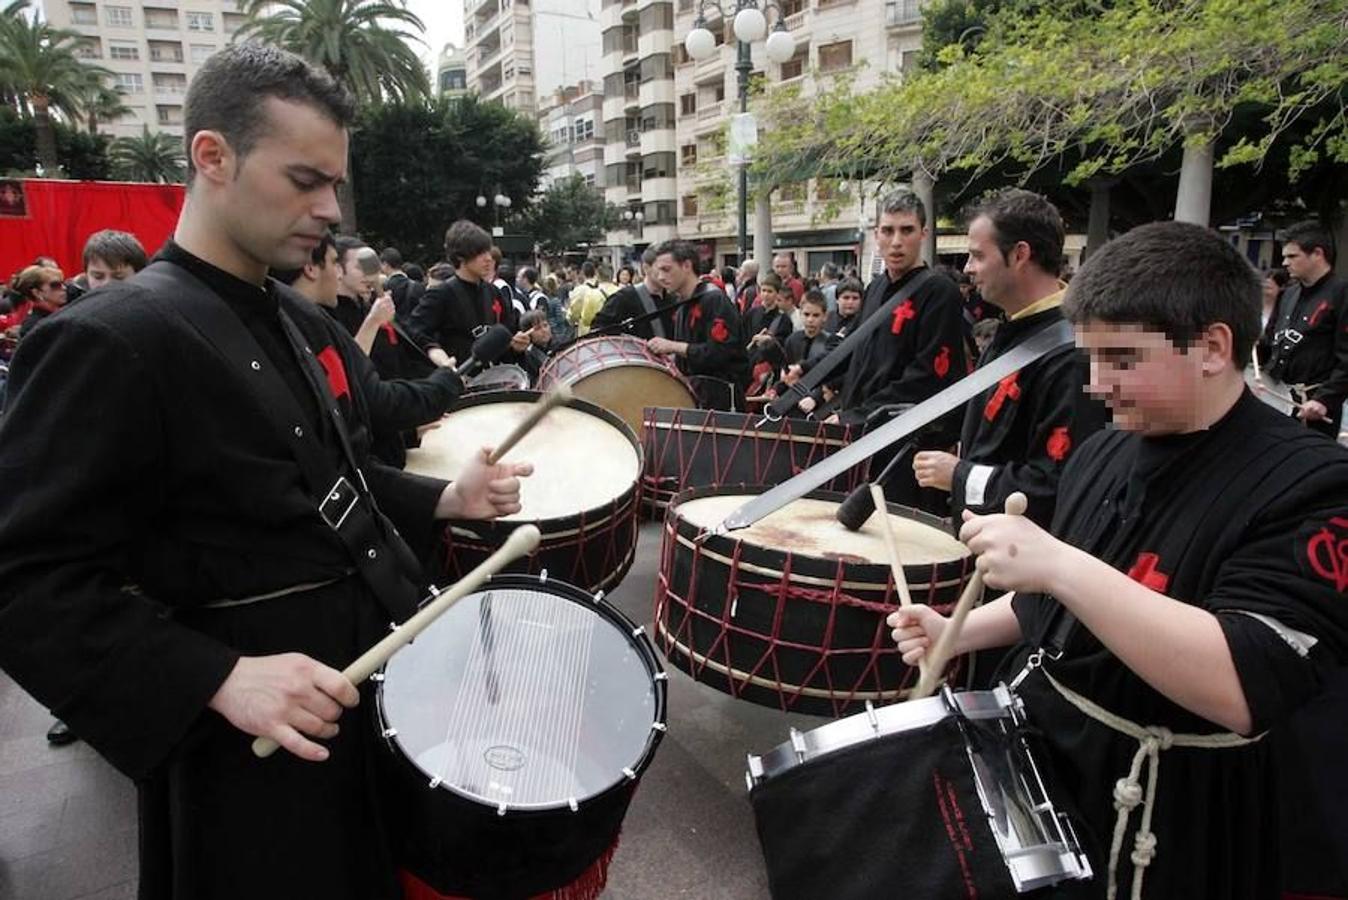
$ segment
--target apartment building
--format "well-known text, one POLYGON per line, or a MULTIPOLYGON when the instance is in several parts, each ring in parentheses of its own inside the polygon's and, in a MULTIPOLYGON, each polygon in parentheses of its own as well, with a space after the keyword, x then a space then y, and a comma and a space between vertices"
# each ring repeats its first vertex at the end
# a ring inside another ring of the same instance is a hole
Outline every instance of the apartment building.
POLYGON ((467 55, 465 51, 451 43, 446 43, 442 48, 437 59, 435 74, 434 90, 438 96, 453 99, 460 97, 467 93, 467 55))
POLYGON ((464 0, 465 28, 468 88, 487 101, 498 102, 532 116, 536 115, 540 99, 550 97, 556 90, 583 80, 597 80, 599 52, 599 0, 464 0))
POLYGON ((54 27, 67 28, 84 36, 78 54, 114 72, 114 83, 130 112, 116 122, 100 123, 99 130, 113 136, 134 136, 144 128, 182 135, 183 103, 188 83, 205 59, 228 43, 246 19, 234 0, 44 0, 46 18, 54 27))
POLYGON ((604 152, 605 138, 602 119, 602 87, 594 82, 583 81, 576 85, 560 89, 546 99, 538 117, 547 150, 541 189, 546 190, 552 183, 579 174, 589 185, 601 186, 604 171, 604 152))

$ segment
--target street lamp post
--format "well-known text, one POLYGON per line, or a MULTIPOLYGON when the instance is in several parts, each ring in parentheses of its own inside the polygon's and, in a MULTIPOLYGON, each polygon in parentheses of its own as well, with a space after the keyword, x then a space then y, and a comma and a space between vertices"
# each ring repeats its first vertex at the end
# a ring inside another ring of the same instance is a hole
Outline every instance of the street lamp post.
MULTIPOLYGON (((763 10, 770 9, 776 11, 776 25, 764 44, 769 61, 781 64, 789 61, 795 54, 795 43, 786 27, 780 7, 770 0, 737 0, 732 28, 737 40, 737 55, 735 67, 738 78, 739 109, 741 116, 748 116, 749 79, 752 71, 751 44, 767 35, 767 20, 763 10)), ((697 60, 709 58, 716 50, 715 36, 706 28, 705 8, 714 7, 724 21, 726 13, 719 0, 701 0, 694 26, 685 39, 685 48, 690 58, 697 60)), ((748 256, 748 178, 747 161, 741 161, 738 182, 738 258, 741 265, 748 256)))
MULTIPOLYGON (((512 204, 510 197, 500 192, 499 187, 491 201, 494 208, 494 216, 492 233, 495 238, 504 235, 504 230, 500 224, 500 220, 503 209, 509 209, 512 204)), ((485 208, 489 202, 486 196, 479 194, 476 198, 476 204, 479 209, 485 208)))

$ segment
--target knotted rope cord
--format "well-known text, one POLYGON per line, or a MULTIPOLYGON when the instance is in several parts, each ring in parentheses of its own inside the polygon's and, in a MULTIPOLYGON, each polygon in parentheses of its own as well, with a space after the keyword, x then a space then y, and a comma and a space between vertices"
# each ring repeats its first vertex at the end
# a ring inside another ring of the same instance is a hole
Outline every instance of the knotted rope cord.
POLYGON ((1117 814, 1111 845, 1108 871, 1107 900, 1116 900, 1118 892, 1118 868, 1124 838, 1134 808, 1142 805, 1142 813, 1130 858, 1135 868, 1131 894, 1132 900, 1141 900, 1144 875, 1157 850, 1157 838, 1151 830, 1152 815, 1159 778, 1160 752, 1174 747, 1205 749, 1227 749, 1249 745, 1263 739, 1264 733, 1248 738, 1229 732, 1201 735, 1175 734, 1163 726, 1142 726, 1113 713, 1057 681, 1047 670, 1040 667, 1052 687, 1066 700, 1088 717, 1138 742, 1139 746, 1134 756, 1127 776, 1116 781, 1113 793, 1117 814), (1149 765, 1145 792, 1140 780, 1143 763, 1149 765))

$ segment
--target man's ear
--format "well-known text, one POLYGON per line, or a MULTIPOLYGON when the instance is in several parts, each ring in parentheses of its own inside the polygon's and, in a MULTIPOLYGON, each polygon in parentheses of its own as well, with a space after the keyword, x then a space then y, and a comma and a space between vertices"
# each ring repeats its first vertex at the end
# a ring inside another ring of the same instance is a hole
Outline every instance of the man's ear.
POLYGON ((215 183, 222 183, 233 179, 236 167, 236 157, 228 142, 220 132, 211 130, 201 130, 194 135, 189 150, 193 166, 198 176, 202 176, 215 183))
POLYGON ((1217 322, 1208 326, 1198 341, 1203 354, 1202 367, 1204 375, 1217 374, 1228 366, 1235 367, 1235 343, 1233 333, 1227 323, 1217 322))

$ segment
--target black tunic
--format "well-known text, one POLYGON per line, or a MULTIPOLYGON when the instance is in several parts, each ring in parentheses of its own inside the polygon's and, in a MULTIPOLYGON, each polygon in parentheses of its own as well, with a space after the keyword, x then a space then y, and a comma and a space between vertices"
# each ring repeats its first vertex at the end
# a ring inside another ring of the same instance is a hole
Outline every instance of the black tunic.
MULTIPOLYGON (((937 274, 927 279, 911 297, 906 296, 892 314, 892 321, 881 326, 851 355, 838 407, 842 424, 862 424, 881 406, 919 403, 954 383, 969 371, 962 332, 962 309, 959 291, 950 279, 937 274)), ((883 272, 869 283, 860 316, 864 322, 918 274, 920 267, 893 281, 883 272)), ((951 419, 947 443, 953 444, 957 420, 951 419)))
MULTIPOLYGON (((637 292, 635 285, 625 285, 608 297, 591 323, 591 331, 611 327, 632 318, 645 315, 646 311, 637 292)), ((627 332, 646 340, 656 336, 650 319, 636 323, 628 328, 627 332)), ((652 299, 657 310, 665 309, 674 304, 674 298, 658 293, 652 293, 652 299)), ((659 317, 663 324, 665 337, 670 337, 674 332, 673 314, 665 313, 659 317)))
MULTIPOLYGON (((1221 623, 1258 733, 1275 726, 1318 694, 1325 680, 1348 659, 1348 570, 1342 554, 1348 535, 1348 452, 1259 402, 1247 391, 1228 414, 1207 432, 1151 439, 1113 430, 1097 432, 1074 453, 1063 475, 1052 532, 1167 596, 1212 611, 1221 623), (1291 644, 1312 645, 1302 656, 1291 644)), ((1160 778, 1152 825, 1159 847, 1145 874, 1145 897, 1263 899, 1279 896, 1277 804, 1282 788, 1275 742, 1267 738, 1248 746, 1216 750, 1173 747, 1160 754, 1160 778)), ((1051 765, 1084 816, 1095 879, 1092 885, 1054 896, 1104 896, 1108 849, 1115 823, 1114 784, 1126 774, 1139 744, 1079 713, 1036 671, 1021 685, 1032 724, 1045 734, 1051 765)), ((1223 732, 1154 691, 1078 623, 1061 659, 1044 663, 1054 678, 1108 710, 1142 726, 1164 726, 1179 735, 1223 732)), ((1006 672, 1015 673, 1046 629, 1058 604, 1042 595, 1016 595, 1012 605, 1027 642, 1012 653, 1006 672)), ((1120 896, 1127 896, 1139 809, 1135 809, 1123 844, 1120 896)))
POLYGON ((1266 361, 1267 372, 1272 377, 1289 384, 1315 385, 1308 396, 1326 405, 1332 423, 1339 423, 1343 403, 1348 397, 1348 282, 1330 272, 1309 288, 1294 280, 1283 293, 1268 326, 1271 333, 1271 359, 1266 361))
POLYGON ((462 364, 469 358, 473 343, 481 329, 494 324, 504 324, 514 332, 517 322, 513 306, 502 298, 493 285, 480 282, 469 282, 454 276, 447 281, 427 290, 414 310, 407 329, 425 350, 437 346, 462 364))
POLYGON ((736 308, 721 290, 709 282, 699 282, 693 292, 691 302, 681 308, 676 316, 674 339, 689 343, 687 356, 680 360, 680 367, 688 374, 720 378, 737 385, 744 385, 746 374, 746 338, 742 335, 741 322, 736 308))
MULTIPOLYGON (((367 408, 355 345, 309 301, 271 281, 264 290, 240 281, 171 245, 151 267, 127 282, 108 286, 31 335, 15 358, 9 408, 0 426, 0 462, 9 496, 0 509, 0 666, 140 787, 142 898, 312 896, 361 898, 395 896, 368 777, 369 699, 344 716, 328 762, 311 765, 282 752, 264 763, 251 757, 248 738, 206 706, 239 657, 296 650, 340 668, 412 610, 421 593, 417 574, 376 594, 355 574, 353 555, 321 517, 299 461, 316 444, 316 454, 350 476, 329 408, 335 405, 355 455, 381 506, 402 530, 429 529, 444 482, 398 473, 368 458, 367 408), (184 302, 189 293, 220 299, 213 315, 231 323, 228 337, 203 327, 184 302), (252 598, 301 585, 319 585, 274 599, 219 608, 219 602, 252 598), (295 343, 284 331, 277 310, 284 310, 299 331, 295 343), (311 352, 322 368, 301 360, 311 352)), ((387 562, 407 551, 388 529, 368 547, 387 562)))
MULTIPOLYGON (((961 522, 961 510, 968 508, 979 514, 1003 510, 1006 497, 1018 490, 1030 500, 1026 515, 1046 528, 1052 521, 1059 479, 1070 452, 1106 423, 1106 408, 1083 391, 1089 377, 1089 361, 1071 344, 1042 357, 971 400, 965 409, 960 456, 952 481, 951 512, 956 528, 961 522)), ((1056 307, 1003 323, 980 362, 980 366, 1001 356, 1039 332, 1063 320, 1060 308, 1056 307)))

